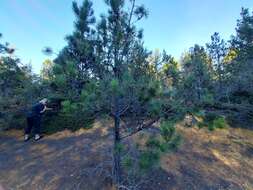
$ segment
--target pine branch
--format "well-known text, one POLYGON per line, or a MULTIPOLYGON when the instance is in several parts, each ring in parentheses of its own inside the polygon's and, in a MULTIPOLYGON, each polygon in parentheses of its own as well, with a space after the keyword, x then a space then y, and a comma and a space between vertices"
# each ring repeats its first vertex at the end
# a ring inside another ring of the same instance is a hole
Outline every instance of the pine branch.
POLYGON ((159 117, 156 118, 152 120, 146 124, 144 124, 142 125, 132 132, 131 133, 121 137, 121 140, 129 137, 135 134, 136 134, 141 131, 148 128, 152 127, 154 123, 155 123, 161 118, 159 117))

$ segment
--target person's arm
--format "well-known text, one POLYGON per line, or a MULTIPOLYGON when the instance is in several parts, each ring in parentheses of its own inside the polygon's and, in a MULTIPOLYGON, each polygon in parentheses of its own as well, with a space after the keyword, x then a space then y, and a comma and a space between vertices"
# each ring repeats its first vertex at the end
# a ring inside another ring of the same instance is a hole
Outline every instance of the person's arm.
POLYGON ((40 112, 41 114, 45 112, 46 111, 46 107, 45 104, 43 108, 40 112))
POLYGON ((45 106, 46 108, 46 110, 50 111, 48 110, 53 110, 53 108, 49 108, 45 106))
POLYGON ((49 108, 44 105, 44 107, 42 111, 39 112, 42 113, 43 113, 48 110, 52 110, 52 108, 49 108))

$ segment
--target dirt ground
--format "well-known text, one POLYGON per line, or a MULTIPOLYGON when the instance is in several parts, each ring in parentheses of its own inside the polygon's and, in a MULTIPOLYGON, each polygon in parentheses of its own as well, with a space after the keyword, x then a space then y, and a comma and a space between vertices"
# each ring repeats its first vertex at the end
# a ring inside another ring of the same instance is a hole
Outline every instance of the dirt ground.
MULTIPOLYGON (((99 170, 99 164, 111 159, 110 154, 113 139, 111 133, 111 124, 103 121, 101 122, 97 121, 92 129, 86 130, 82 129, 76 132, 63 131, 52 135, 46 136, 36 143, 32 138, 29 142, 24 143, 22 132, 14 130, 0 133, 0 190, 74 190, 78 189, 87 190, 111 190, 110 183, 105 171, 99 170), (93 171, 102 174, 103 178, 86 172, 93 171)), ((242 129, 229 128, 210 132, 206 129, 188 128, 178 126, 177 131, 183 136, 183 143, 177 152, 168 154, 163 156, 161 162, 161 166, 156 172, 151 175, 147 184, 142 186, 142 190, 249 190, 253 190, 253 131, 242 129)), ((110 171, 110 166, 107 167, 108 171, 110 171)))
POLYGON ((218 130, 211 132, 205 129, 190 128, 178 127, 178 131, 183 135, 184 143, 177 152, 163 157, 161 167, 166 171, 169 176, 168 181, 172 181, 170 188, 166 189, 177 190, 191 189, 202 190, 253 190, 253 131, 242 129, 233 129, 233 128, 218 130))
POLYGON ((108 189, 106 179, 90 179, 90 175, 87 172, 98 166, 98 164, 111 158, 107 157, 112 140, 108 130, 109 124, 103 123, 104 127, 100 122, 96 122, 93 128, 88 130, 82 129, 76 132, 64 131, 48 136, 45 136, 37 142, 32 139, 27 142, 23 142, 23 136, 22 131, 13 130, 0 134, 0 185, 2 185, 4 190, 61 190, 94 189, 108 189))

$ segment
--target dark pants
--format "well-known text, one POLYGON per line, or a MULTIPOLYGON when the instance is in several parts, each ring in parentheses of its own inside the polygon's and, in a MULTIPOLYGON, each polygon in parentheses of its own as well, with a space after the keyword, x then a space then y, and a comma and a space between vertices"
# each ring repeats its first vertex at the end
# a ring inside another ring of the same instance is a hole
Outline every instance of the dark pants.
POLYGON ((25 134, 30 134, 33 127, 34 127, 34 130, 35 134, 40 134, 41 126, 41 117, 39 116, 35 116, 31 117, 27 117, 27 127, 25 129, 25 134))

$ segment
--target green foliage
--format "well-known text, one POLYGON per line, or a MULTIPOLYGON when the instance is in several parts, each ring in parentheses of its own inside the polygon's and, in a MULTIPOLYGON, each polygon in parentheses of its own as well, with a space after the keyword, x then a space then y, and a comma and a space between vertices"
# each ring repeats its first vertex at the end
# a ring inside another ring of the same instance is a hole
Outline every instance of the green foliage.
POLYGON ((43 64, 42 68, 40 72, 40 76, 42 79, 47 81, 52 80, 53 76, 53 68, 54 64, 51 60, 47 59, 43 62, 43 64))
POLYGON ((227 63, 225 69, 225 74, 226 78, 224 82, 226 86, 222 91, 226 92, 223 99, 230 103, 241 104, 249 104, 250 99, 250 95, 253 94, 252 81, 253 83, 253 66, 252 68, 253 63, 252 59, 253 51, 252 39, 253 35, 253 15, 247 8, 242 8, 241 14, 241 18, 237 20, 236 35, 232 36, 230 43, 230 50, 227 56, 227 63))
POLYGON ((226 51, 228 50, 226 42, 220 37, 219 33, 215 32, 211 37, 211 43, 207 44, 207 50, 211 59, 212 59, 213 69, 214 70, 212 74, 214 75, 214 79, 217 84, 215 87, 216 91, 219 91, 215 93, 220 93, 221 89, 224 88, 224 84, 223 82, 225 79, 225 74, 224 70, 225 66, 225 62, 224 60, 228 52, 226 51))
POLYGON ((58 64, 54 64, 52 70, 53 68, 53 73, 56 75, 58 75, 62 73, 63 73, 63 67, 62 66, 58 64))
POLYGON ((150 101, 148 106, 149 110, 148 111, 151 117, 159 116, 161 112, 162 103, 161 100, 155 99, 154 99, 150 101))
POLYGON ((163 152, 172 151, 177 150, 177 149, 180 145, 182 141, 182 139, 180 135, 176 133, 175 124, 175 122, 173 121, 163 121, 161 125, 161 133, 162 137, 165 141, 165 143, 164 143, 160 146, 160 150, 163 152))
POLYGON ((215 129, 215 127, 211 121, 209 124, 208 122, 208 130, 210 131, 214 131, 215 129))
POLYGON ((74 62, 69 61, 67 62, 65 68, 66 66, 66 71, 68 76, 73 77, 78 74, 78 73, 76 69, 75 64, 74 62))
POLYGON ((213 122, 214 127, 217 128, 222 129, 227 127, 228 125, 224 117, 218 117, 220 118, 216 118, 213 122))
POLYGON ((213 112, 209 112, 205 114, 205 121, 207 122, 211 122, 215 120, 215 119, 219 117, 219 115, 217 113, 213 112))
POLYGON ((161 133, 161 137, 160 139, 156 138, 151 138, 146 142, 146 146, 152 149, 161 151, 162 152, 166 152, 175 150, 180 146, 181 142, 181 137, 180 135, 176 133, 176 131, 175 126, 174 128, 175 122, 173 121, 163 121, 160 125, 161 133))
POLYGON ((146 142, 146 146, 153 149, 157 149, 160 148, 161 144, 160 140, 159 140, 155 138, 151 138, 147 140, 149 141, 146 142))
POLYGON ((214 99, 213 94, 209 92, 205 92, 205 95, 203 97, 203 104, 208 105, 213 105, 214 101, 214 99))
POLYGON ((232 37, 231 44, 234 50, 235 49, 238 53, 238 58, 241 59, 252 59, 253 47, 252 43, 253 33, 253 14, 250 13, 249 9, 243 8, 242 7, 241 14, 241 18, 237 20, 236 34, 237 35, 232 37))
POLYGON ((179 63, 172 57, 170 55, 167 61, 163 66, 162 70, 162 74, 163 72, 167 80, 167 82, 169 86, 178 87, 180 78, 179 63))
POLYGON ((198 122, 197 125, 199 129, 200 127, 200 129, 205 127, 207 125, 203 122, 198 122))
POLYGON ((183 81, 180 88, 180 93, 182 97, 182 94, 186 102, 190 102, 195 105, 200 105, 207 101, 207 98, 212 91, 211 78, 211 74, 212 70, 210 60, 204 48, 198 45, 196 45, 190 49, 189 53, 188 53, 184 56, 182 61, 183 69, 182 78, 183 76, 183 81))
MULTIPOLYGON (((151 169, 159 166, 160 159, 163 154, 166 153, 177 150, 177 149, 180 145, 182 141, 182 139, 180 135, 176 133, 175 127, 174 126, 175 122, 171 121, 163 121, 160 126, 161 131, 161 135, 152 135, 154 136, 148 138, 146 142, 144 147, 141 145, 137 145, 137 149, 139 149, 140 153, 140 154, 136 160, 138 161, 138 169, 139 167, 141 173, 146 172, 151 169)), ((124 164, 127 169, 131 171, 132 167, 137 167, 135 166, 133 157, 129 156, 127 156, 123 161, 124 164)))
POLYGON ((80 128, 89 129, 93 127, 93 125, 94 121, 92 119, 88 119, 84 117, 82 120, 74 121, 73 118, 69 117, 67 117, 63 114, 53 115, 46 114, 42 122, 43 127, 42 128, 42 132, 48 134, 52 134, 62 130, 67 129, 73 131, 79 130, 80 128))
POLYGON ((147 170, 154 167, 158 165, 160 157, 160 153, 157 151, 145 151, 141 153, 139 161, 139 166, 141 170, 147 170))
POLYGON ((126 156, 122 161, 122 165, 127 169, 131 169, 133 166, 133 162, 134 162, 132 158, 130 156, 126 156))
POLYGON ((175 134, 175 130, 174 123, 173 123, 170 121, 164 121, 161 125, 161 134, 166 142, 170 142, 172 138, 175 134))
POLYGON ((115 146, 115 147, 114 151, 118 153, 120 153, 124 151, 124 144, 120 143, 117 143, 115 146))
POLYGON ((35 80, 36 78, 31 72, 31 68, 27 65, 22 65, 19 59, 4 54, 3 56, 0 56, 0 129, 17 128, 22 128, 25 124, 25 115, 27 107, 41 95, 41 91, 43 87, 40 87, 39 83, 35 80))
POLYGON ((74 103, 72 103, 68 100, 64 101, 62 103, 62 114, 63 112, 65 116, 70 116, 77 111, 78 111, 78 105, 74 103))
POLYGON ((115 79, 113 79, 110 84, 111 88, 113 93, 116 94, 119 90, 119 81, 115 79))
POLYGON ((204 121, 197 124, 199 128, 207 127, 210 131, 214 131, 216 129, 223 129, 228 127, 228 124, 225 117, 224 116, 220 116, 220 115, 214 112, 210 112, 204 115, 204 121))
POLYGON ((182 138, 179 134, 175 134, 172 138, 170 142, 168 144, 168 150, 173 151, 177 150, 178 148, 182 143, 182 138))
MULTIPOLYGON (((115 153, 120 155, 127 151, 120 139, 122 130, 130 135, 135 132, 139 132, 147 121, 161 119, 160 134, 148 140, 145 147, 137 155, 138 159, 138 165, 141 170, 146 170, 158 165, 160 158, 163 153, 174 151, 180 146, 182 139, 176 131, 175 125, 176 121, 182 119, 187 112, 195 112, 210 107, 216 109, 215 105, 224 103, 245 104, 251 108, 246 113, 248 121, 252 121, 253 79, 253 47, 252 43, 253 35, 253 16, 248 9, 242 9, 241 16, 237 23, 236 34, 228 44, 216 32, 211 37, 211 41, 206 48, 196 45, 183 55, 182 59, 178 62, 164 51, 160 54, 158 50, 150 52, 144 47, 143 36, 143 31, 137 29, 136 22, 147 17, 148 13, 143 5, 139 6, 132 0, 127 2, 123 0, 105 0, 109 11, 96 22, 91 0, 84 0, 80 5, 74 1, 72 6, 75 17, 74 32, 66 37, 67 44, 58 54, 54 61, 46 60, 43 65, 40 78, 35 77, 27 66, 22 66, 19 60, 12 57, 14 50, 6 44, 0 44, 1 61, 0 68, 0 126, 24 126, 24 108, 45 95, 60 99, 59 108, 54 114, 47 114, 43 122, 45 132, 50 133, 67 128, 73 130, 83 127, 89 128, 96 117, 112 116, 115 120, 114 134, 118 142, 115 142, 115 153), (121 118, 131 121, 131 128, 121 130, 121 118), (168 121, 164 119, 171 119, 174 121, 168 121)), ((199 128, 206 127, 211 131, 217 128, 221 129, 228 126, 226 118, 212 112, 198 114, 205 120, 198 123, 199 128)), ((127 168, 135 167, 136 158, 127 156, 122 159, 123 166, 127 168)), ((48 54, 54 53, 49 47, 43 50, 48 54)))
POLYGON ((57 75, 55 78, 55 82, 58 87, 60 88, 64 88, 64 87, 66 83, 66 79, 64 75, 57 75))

